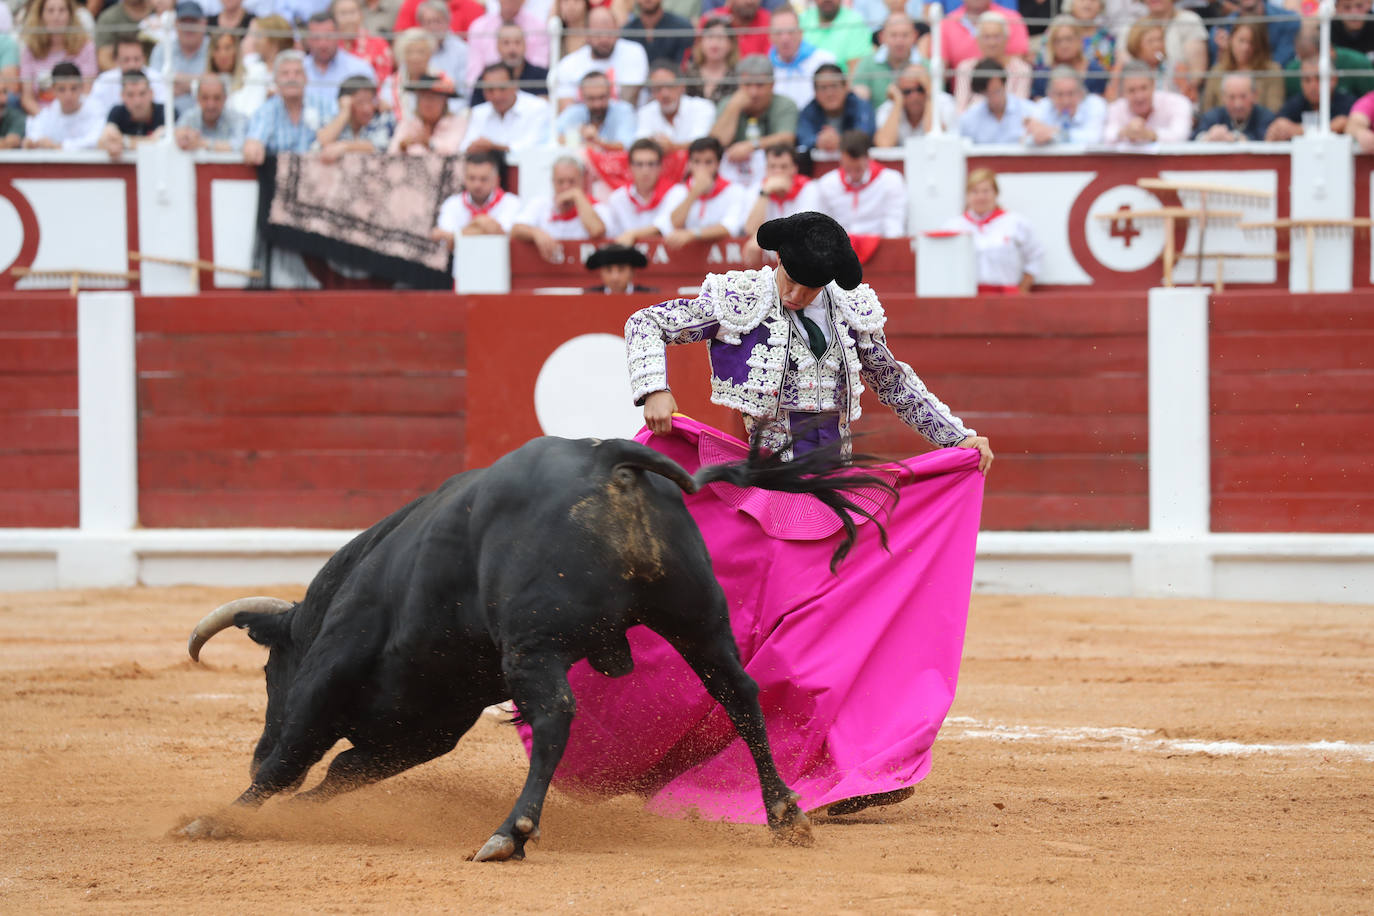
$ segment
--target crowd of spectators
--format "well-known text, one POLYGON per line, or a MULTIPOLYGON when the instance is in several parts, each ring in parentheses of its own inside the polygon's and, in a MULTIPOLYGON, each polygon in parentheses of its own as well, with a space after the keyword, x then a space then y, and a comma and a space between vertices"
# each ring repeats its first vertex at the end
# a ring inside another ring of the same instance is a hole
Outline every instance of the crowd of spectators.
MULTIPOLYGON (((446 242, 463 233, 510 232, 553 257, 556 240, 607 236, 626 244, 658 235, 669 245, 742 234, 766 218, 809 207, 828 212, 857 234, 905 235, 903 176, 870 155, 938 128, 979 144, 1127 146, 1183 142, 1285 141, 1311 129, 1320 94, 1318 23, 1304 0, 1130 0, 941 0, 940 67, 932 67, 929 7, 923 0, 490 0, 36 0, 16 9, 0 2, 0 134, 6 147, 103 150, 113 157, 170 133, 181 149, 237 153, 252 165, 275 153, 316 153, 327 163, 349 155, 464 154, 464 192, 445 202, 432 235, 446 242), (524 202, 499 186, 506 155, 548 143, 563 146, 551 189, 527 188, 524 202), (607 155, 620 156, 627 177, 592 200, 588 163, 607 155), (806 177, 818 160, 837 164, 812 183, 806 177), (670 163, 682 180, 660 180, 670 163)), ((1331 127, 1374 152, 1374 0, 1339 0, 1333 25, 1331 127)))

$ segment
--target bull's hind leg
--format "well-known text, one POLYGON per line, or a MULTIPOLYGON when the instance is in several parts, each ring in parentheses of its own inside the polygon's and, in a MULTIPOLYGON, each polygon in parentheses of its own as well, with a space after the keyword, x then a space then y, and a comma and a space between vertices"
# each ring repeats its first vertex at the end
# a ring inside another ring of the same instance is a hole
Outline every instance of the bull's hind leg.
POLYGON ((529 771, 522 792, 505 821, 473 857, 473 861, 493 861, 524 858, 527 840, 537 839, 543 804, 554 772, 566 748, 575 706, 567 675, 568 665, 562 659, 548 655, 534 656, 525 655, 518 658, 505 657, 502 662, 507 684, 523 719, 529 724, 532 734, 529 771))
POLYGON ((769 826, 777 839, 796 845, 809 846, 812 842, 810 823, 797 804, 798 796, 787 787, 777 770, 768 740, 756 683, 743 668, 727 623, 723 628, 712 636, 697 633, 687 638, 659 631, 678 651, 701 679, 709 694, 722 705, 752 755, 757 769, 769 826))

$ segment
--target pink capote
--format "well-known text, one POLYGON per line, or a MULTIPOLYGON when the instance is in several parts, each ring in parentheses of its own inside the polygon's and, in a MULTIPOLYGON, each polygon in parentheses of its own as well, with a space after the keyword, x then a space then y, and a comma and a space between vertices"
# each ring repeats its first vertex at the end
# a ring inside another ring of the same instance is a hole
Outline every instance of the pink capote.
MULTIPOLYGON (((827 564, 840 536, 838 520, 814 498, 714 484, 685 501, 702 532, 730 607, 732 627, 745 669, 758 682, 771 745, 781 774, 807 811, 853 796, 884 792, 914 784, 930 771, 932 744, 954 697, 966 622, 983 488, 976 450, 949 448, 885 467, 901 498, 881 512, 892 553, 884 552, 872 523, 863 523, 855 547, 833 576, 827 564)), ((569 673, 577 708, 567 749, 555 774, 554 785, 576 794, 644 793, 650 810, 663 814, 755 823, 765 822, 755 766, 726 716, 679 655, 655 634, 640 626, 628 632, 636 670, 617 680, 597 674, 582 660, 569 673)), ((642 431, 637 438, 694 472, 700 465, 744 457, 746 443, 690 419, 677 417, 669 437, 642 431)))

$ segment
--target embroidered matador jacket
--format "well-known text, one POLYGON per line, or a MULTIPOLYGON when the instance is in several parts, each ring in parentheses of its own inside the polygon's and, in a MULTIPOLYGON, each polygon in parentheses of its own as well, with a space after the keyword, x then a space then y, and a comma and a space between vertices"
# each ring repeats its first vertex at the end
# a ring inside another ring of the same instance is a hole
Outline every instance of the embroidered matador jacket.
POLYGON ((668 389, 665 346, 710 340, 712 402, 741 411, 751 436, 760 421, 777 421, 764 431, 763 445, 772 449, 787 448, 796 424, 807 423, 797 447, 809 438, 810 447, 839 437, 846 455, 850 452, 850 425, 861 416, 860 398, 864 383, 911 428, 939 447, 953 446, 975 433, 930 392, 909 365, 893 357, 882 330, 886 318, 874 291, 865 283, 848 292, 832 283, 823 290, 829 324, 828 347, 818 359, 781 304, 772 268, 707 275, 696 299, 673 299, 637 311, 625 325, 631 385, 636 405, 653 392, 668 389))

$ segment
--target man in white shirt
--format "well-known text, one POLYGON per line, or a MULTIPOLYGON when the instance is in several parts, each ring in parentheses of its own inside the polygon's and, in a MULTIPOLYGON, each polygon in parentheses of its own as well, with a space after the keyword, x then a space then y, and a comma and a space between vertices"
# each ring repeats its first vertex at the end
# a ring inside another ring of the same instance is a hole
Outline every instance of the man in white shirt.
POLYGON ((952 95, 941 90, 931 99, 931 79, 924 65, 914 64, 905 68, 888 87, 888 97, 875 114, 877 130, 874 136, 874 146, 880 148, 902 147, 909 138, 924 136, 932 127, 933 122, 937 119, 943 132, 949 132, 958 119, 957 105, 952 95))
POLYGON ((499 161, 497 154, 489 152, 469 154, 464 165, 464 192, 447 198, 441 205, 436 227, 431 230, 431 238, 453 248, 457 235, 503 235, 508 234, 521 210, 521 202, 516 195, 507 193, 499 187, 498 175, 499 161))
POLYGON ((640 90, 648 81, 648 60, 643 46, 637 42, 619 38, 615 19, 609 7, 593 7, 588 16, 588 33, 587 44, 562 59, 557 65, 558 103, 559 112, 575 100, 581 79, 590 71, 605 72, 616 89, 617 97, 636 105, 640 90))
POLYGON ((799 172, 798 154, 795 147, 785 144, 777 144, 766 149, 765 175, 745 223, 743 233, 747 240, 744 249, 744 257, 747 263, 760 264, 763 258, 763 252, 756 239, 758 228, 765 222, 802 212, 821 209, 819 197, 815 183, 799 172))
POLYGON ((783 5, 772 12, 770 23, 771 49, 768 56, 773 66, 774 91, 793 100, 799 109, 804 108, 814 97, 813 79, 816 69, 826 63, 837 63, 831 51, 818 48, 804 41, 797 14, 790 6, 783 5))
POLYGON ((463 151, 471 153, 494 150, 504 152, 517 151, 549 140, 550 107, 546 100, 516 89, 510 69, 505 64, 497 63, 485 68, 481 75, 486 101, 472 109, 462 144, 463 151))
POLYGON ((686 95, 677 67, 668 61, 657 61, 650 72, 648 88, 653 100, 638 110, 637 138, 649 137, 655 140, 664 151, 673 151, 685 148, 694 140, 710 133, 716 119, 716 106, 707 99, 686 95))
POLYGON ((584 240, 605 235, 605 226, 584 189, 584 169, 573 156, 562 156, 554 162, 552 170, 553 196, 530 200, 525 206, 510 231, 512 239, 532 242, 545 259, 553 263, 562 262, 560 240, 584 240))
POLYGON ((640 138, 631 145, 628 152, 631 181, 613 192, 605 201, 596 205, 595 209, 605 226, 605 235, 624 245, 632 245, 639 240, 657 237, 660 233, 656 224, 667 194, 678 185, 660 185, 663 151, 653 139, 640 138))
POLYGON ((366 76, 377 86, 379 81, 373 67, 368 62, 340 47, 338 30, 332 15, 325 11, 311 16, 308 23, 305 44, 309 53, 306 60, 307 87, 305 96, 331 106, 336 100, 339 88, 345 79, 352 76, 366 76))
POLYGON ((1045 146, 1058 143, 1089 144, 1101 144, 1106 120, 1107 105, 1099 95, 1086 93, 1081 74, 1072 67, 1055 67, 1049 77, 1046 96, 1032 105, 1032 112, 1025 122, 1026 141, 1034 146, 1045 146))
POLYGON ((840 166, 815 181, 820 199, 820 211, 829 215, 854 235, 875 235, 888 238, 905 236, 907 194, 904 179, 897 171, 883 167, 869 156, 871 141, 868 135, 860 131, 848 131, 841 137, 840 166))
POLYGON ((26 149, 57 149, 72 150, 95 149, 109 113, 82 97, 83 78, 76 66, 69 62, 62 62, 53 67, 52 78, 55 99, 27 122, 22 146, 26 149))
POLYGON ((141 71, 147 76, 152 89, 155 104, 165 104, 166 91, 160 75, 147 67, 147 56, 142 41, 133 33, 120 33, 115 40, 115 66, 100 73, 93 81, 87 98, 89 103, 106 114, 116 105, 121 104, 122 74, 131 70, 141 71))
POLYGON ((694 241, 713 241, 741 235, 749 204, 746 189, 719 176, 723 147, 718 139, 707 136, 694 141, 688 147, 688 175, 685 182, 674 185, 665 196, 656 225, 669 248, 678 248, 694 241))

